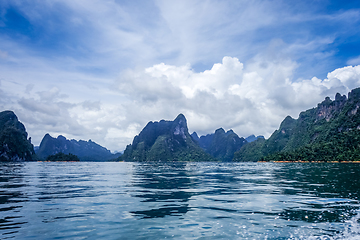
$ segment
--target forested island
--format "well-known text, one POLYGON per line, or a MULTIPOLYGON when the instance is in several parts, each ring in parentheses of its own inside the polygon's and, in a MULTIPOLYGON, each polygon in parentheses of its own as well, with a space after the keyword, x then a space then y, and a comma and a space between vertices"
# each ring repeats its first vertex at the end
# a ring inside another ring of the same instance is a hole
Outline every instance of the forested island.
POLYGON ((246 139, 238 136, 233 130, 226 131, 220 127, 214 133, 199 137, 196 132, 189 134, 185 116, 181 113, 172 121, 149 122, 125 149, 124 154, 115 155, 105 148, 92 141, 83 141, 69 140, 62 136, 55 138, 46 133, 39 147, 35 151, 24 125, 20 122, 14 112, 10 111, 0 112, 0 161, 27 161, 42 160, 55 161, 63 159, 73 159, 69 161, 107 161, 111 160, 143 162, 150 161, 216 161, 227 162, 270 161, 293 162, 327 162, 360 161, 360 88, 355 88, 347 96, 336 94, 334 101, 328 97, 316 107, 300 113, 297 119, 287 116, 280 125, 279 129, 275 131, 267 140, 261 136, 251 136, 246 139))
POLYGON ((76 155, 72 154, 71 153, 67 154, 61 152, 53 155, 51 155, 47 156, 46 161, 66 161, 79 162, 80 160, 76 155))

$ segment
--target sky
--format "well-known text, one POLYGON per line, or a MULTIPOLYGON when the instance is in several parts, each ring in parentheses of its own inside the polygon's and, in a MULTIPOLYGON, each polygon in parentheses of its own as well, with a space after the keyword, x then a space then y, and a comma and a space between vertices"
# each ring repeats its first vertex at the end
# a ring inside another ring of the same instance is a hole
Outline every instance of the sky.
POLYGON ((317 106, 328 95, 332 100, 337 92, 346 95, 350 90, 360 86, 360 1, 310 0, 200 0, 138 0, 1 0, 0 5, 0 111, 12 110, 25 126, 33 144, 37 147, 46 133, 54 137, 62 135, 70 139, 92 140, 114 152, 123 150, 149 121, 172 120, 181 112, 186 116, 190 133, 196 131, 199 136, 211 133, 222 126, 226 131, 231 129, 241 137, 246 137, 252 134, 268 137, 278 128, 282 120, 289 115, 297 119, 300 112, 317 106))

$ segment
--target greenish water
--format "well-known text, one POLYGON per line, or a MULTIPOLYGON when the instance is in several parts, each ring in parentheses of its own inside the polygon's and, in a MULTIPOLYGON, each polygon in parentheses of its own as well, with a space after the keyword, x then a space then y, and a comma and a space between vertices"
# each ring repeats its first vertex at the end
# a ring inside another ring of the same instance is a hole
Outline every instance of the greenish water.
POLYGON ((129 163, 56 163, 39 163, 0 163, 0 239, 7 239, 244 239, 360 239, 360 228, 359 221, 360 164, 280 163, 157 163, 151 164, 129 163))

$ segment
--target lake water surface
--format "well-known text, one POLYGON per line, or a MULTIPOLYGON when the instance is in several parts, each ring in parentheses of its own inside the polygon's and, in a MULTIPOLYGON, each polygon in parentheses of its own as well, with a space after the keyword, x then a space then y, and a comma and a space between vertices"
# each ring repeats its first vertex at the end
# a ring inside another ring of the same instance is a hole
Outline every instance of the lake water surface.
POLYGON ((64 163, 34 162, 32 163, 0 163, 0 239, 200 239, 360 239, 360 206, 359 202, 360 186, 360 164, 280 163, 116 163, 96 163, 92 162, 64 163))

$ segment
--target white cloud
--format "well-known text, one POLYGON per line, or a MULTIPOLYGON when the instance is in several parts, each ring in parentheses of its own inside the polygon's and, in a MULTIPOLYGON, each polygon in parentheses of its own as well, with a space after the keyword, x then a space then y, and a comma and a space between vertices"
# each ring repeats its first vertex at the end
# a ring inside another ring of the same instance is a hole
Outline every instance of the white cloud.
MULTIPOLYGON (((114 151, 123 150, 149 121, 158 121, 162 119, 173 120, 180 112, 186 115, 190 131, 197 131, 199 135, 213 132, 217 128, 233 129, 238 135, 245 137, 251 134, 268 136, 277 128, 286 115, 290 115, 296 118, 301 111, 314 107, 327 96, 333 97, 338 92, 345 94, 352 88, 360 86, 360 66, 339 68, 329 73, 326 79, 322 80, 315 77, 303 80, 292 81, 297 64, 285 58, 274 58, 272 62, 267 56, 259 55, 248 64, 244 64, 234 57, 224 57, 221 63, 215 63, 211 69, 196 73, 189 64, 178 66, 161 63, 145 69, 129 70, 122 74, 110 88, 99 87, 93 90, 93 94, 87 98, 81 97, 76 99, 68 90, 65 95, 60 88, 50 85, 39 90, 38 86, 16 84, 5 81, 5 85, 1 81, 0 90, 7 101, 1 99, 0 103, 2 108, 12 102, 12 108, 26 127, 36 146, 39 142, 46 132, 56 136, 61 134, 69 138, 92 140, 114 151)), ((81 90, 75 86, 74 92, 81 90)))
POLYGON ((352 66, 356 65, 360 65, 360 56, 359 56, 355 58, 353 58, 347 61, 348 66, 349 65, 354 65, 352 66))
MULTIPOLYGON (((0 3, 3 8, 0 24, 6 26, 6 11, 11 6, 29 21, 31 33, 16 32, 16 36, 5 33, 0 35, 0 108, 14 110, 25 124, 34 143, 38 144, 45 133, 62 134, 70 138, 91 139, 112 150, 122 150, 148 121, 157 121, 161 119, 173 119, 181 112, 186 115, 190 129, 201 134, 209 133, 220 127, 233 129, 243 137, 252 134, 269 136, 288 113, 295 118, 299 112, 314 106, 326 96, 333 97, 336 92, 344 94, 351 89, 359 86, 359 66, 340 68, 330 73, 324 80, 326 73, 343 64, 333 64, 339 36, 352 36, 357 33, 360 14, 358 10, 324 13, 316 3, 314 9, 301 2, 295 4, 284 1, 187 1, 141 1, 141 5, 130 1, 71 0, 51 1, 33 1, 5 0, 0 3), (317 31, 317 26, 324 26, 328 31, 317 31)), ((359 65, 358 57, 347 61, 352 65, 359 65)))
MULTIPOLYGON (((211 70, 198 73, 194 72, 188 65, 178 67, 161 64, 145 69, 141 73, 128 71, 125 79, 119 78, 119 91, 126 94, 128 98, 133 100, 131 105, 124 105, 126 112, 144 119, 154 120, 154 116, 158 116, 157 120, 164 119, 173 119, 180 111, 187 116, 190 129, 198 131, 202 134, 213 132, 217 128, 221 127, 234 129, 238 134, 245 137, 251 134, 261 134, 268 137, 286 116, 290 114, 295 118, 302 111, 315 106, 327 96, 333 97, 337 92, 344 94, 355 86, 359 86, 360 76, 356 74, 360 66, 341 68, 329 73, 327 79, 321 80, 315 77, 307 80, 290 81, 293 77, 292 73, 297 65, 289 60, 271 62, 259 56, 258 60, 246 67, 236 58, 224 57, 222 63, 214 64, 211 70), (145 103, 149 98, 144 97, 139 102, 139 96, 154 96, 149 106, 145 103), (141 87, 139 77, 143 80, 145 87, 141 87), (135 114, 131 109, 135 109, 142 114, 135 114), (122 85, 124 80, 128 85, 122 85)), ((145 122, 138 121, 139 125, 145 126, 145 122)))
POLYGON ((360 65, 354 67, 353 66, 349 66, 342 68, 337 69, 327 75, 327 80, 325 83, 331 84, 333 82, 338 82, 339 85, 339 81, 347 87, 347 90, 352 90, 350 89, 356 88, 360 86, 360 65))
MULTIPOLYGON (((190 65, 187 65, 179 67, 166 65, 162 63, 146 69, 144 73, 151 77, 152 81, 145 80, 147 89, 151 92, 152 85, 157 87, 169 84, 174 87, 180 88, 183 95, 187 98, 193 98, 197 92, 202 91, 213 93, 217 98, 221 98, 227 90, 228 85, 236 82, 237 78, 241 76, 243 65, 237 58, 224 57, 222 63, 214 64, 211 69, 200 73, 195 73, 191 70, 190 65), (162 84, 153 81, 159 81, 160 78, 163 83, 162 84), (218 81, 220 77, 223 81, 218 81)), ((143 83, 144 78, 139 80, 143 83)))

